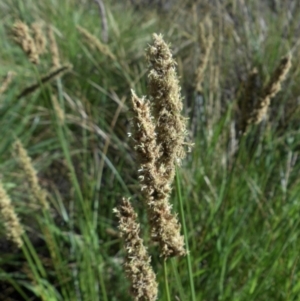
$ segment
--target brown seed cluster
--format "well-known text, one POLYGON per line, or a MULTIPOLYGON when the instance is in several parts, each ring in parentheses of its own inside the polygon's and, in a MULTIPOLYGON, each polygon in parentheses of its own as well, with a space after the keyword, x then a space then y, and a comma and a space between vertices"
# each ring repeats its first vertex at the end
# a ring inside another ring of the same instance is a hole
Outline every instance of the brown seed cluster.
POLYGON ((250 72, 246 81, 243 87, 242 97, 240 102, 239 105, 240 112, 239 129, 239 133, 241 134, 245 133, 246 129, 247 129, 249 120, 248 121, 249 116, 249 112, 252 112, 254 108, 256 98, 258 93, 257 94, 257 89, 256 84, 258 76, 258 72, 257 68, 253 68, 250 72))
POLYGON ((151 259, 147 252, 142 240, 139 235, 140 231, 140 226, 137 221, 137 215, 128 200, 124 198, 120 206, 114 210, 119 220, 119 230, 124 240, 126 255, 126 260, 124 266, 126 275, 131 280, 131 292, 134 297, 134 300, 139 301, 153 301, 157 299, 158 287, 155 274, 150 264, 151 259))
POLYGON ((246 119, 246 124, 243 130, 243 134, 245 134, 248 128, 252 124, 257 124, 261 122, 267 111, 270 105, 271 99, 280 91, 282 82, 284 81, 291 66, 291 56, 289 55, 282 58, 278 66, 275 70, 269 82, 263 90, 262 94, 259 98, 257 103, 246 119))
POLYGON ((22 247, 23 243, 22 239, 22 235, 24 231, 22 225, 21 225, 18 217, 15 212, 10 198, 7 194, 1 182, 0 183, 0 218, 3 222, 5 229, 6 237, 10 240, 18 247, 22 247))

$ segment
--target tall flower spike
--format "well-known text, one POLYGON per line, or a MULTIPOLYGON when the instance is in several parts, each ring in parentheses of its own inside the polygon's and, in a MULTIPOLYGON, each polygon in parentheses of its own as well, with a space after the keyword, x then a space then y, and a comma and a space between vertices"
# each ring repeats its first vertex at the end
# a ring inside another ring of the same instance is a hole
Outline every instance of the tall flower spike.
POLYGON ((4 225, 6 233, 6 237, 14 243, 17 247, 21 247, 23 244, 22 238, 21 237, 24 231, 22 226, 14 210, 14 208, 9 197, 6 192, 0 181, 0 215, 1 219, 4 223, 4 225))
POLYGON ((180 232, 180 225, 176 216, 172 214, 172 208, 169 202, 171 188, 171 184, 174 178, 176 164, 180 164, 181 159, 185 157, 184 143, 186 128, 185 122, 180 113, 182 109, 182 103, 180 95, 180 89, 175 69, 175 62, 168 46, 163 40, 161 35, 153 34, 153 45, 150 45, 147 51, 147 56, 150 67, 149 76, 149 88, 150 100, 153 107, 155 123, 151 114, 151 109, 150 102, 139 98, 133 93, 132 100, 135 117, 133 121, 135 132, 135 137, 136 149, 141 166, 140 172, 141 172, 140 180, 144 195, 151 227, 151 238, 159 243, 161 250, 161 254, 165 259, 172 256, 180 256, 185 254, 184 243, 184 239, 180 232))
POLYGON ((179 164, 185 156, 184 142, 186 134, 186 124, 185 119, 180 115, 183 107, 180 91, 179 81, 175 69, 176 63, 173 58, 170 50, 168 46, 164 41, 161 35, 153 34, 153 45, 150 45, 147 51, 147 57, 150 67, 148 78, 149 80, 149 87, 150 101, 153 102, 154 114, 157 121, 157 125, 156 129, 157 135, 157 144, 161 146, 162 154, 158 162, 161 171, 165 176, 166 181, 172 182, 175 174, 175 164, 179 164))
POLYGON ((119 207, 114 209, 115 212, 119 220, 119 230, 124 240, 126 253, 126 260, 124 265, 126 274, 131 282, 131 292, 136 301, 153 301, 157 299, 158 287, 155 274, 150 264, 151 259, 148 254, 146 249, 143 244, 143 240, 139 237, 140 230, 140 226, 137 222, 137 215, 127 199, 123 198, 122 203, 119 207))
POLYGON ((138 98, 132 91, 132 102, 135 115, 133 119, 134 135, 136 146, 137 157, 141 165, 140 172, 140 180, 142 187, 142 191, 144 195, 144 201, 147 208, 151 229, 151 238, 159 243, 161 250, 161 255, 165 258, 172 256, 185 255, 184 244, 184 238, 180 234, 180 226, 176 216, 172 215, 169 199, 171 189, 170 182, 166 177, 165 173, 161 172, 160 166, 158 164, 161 154, 161 150, 160 145, 157 145, 156 138, 155 125, 152 119, 150 108, 150 104, 147 100, 138 98))

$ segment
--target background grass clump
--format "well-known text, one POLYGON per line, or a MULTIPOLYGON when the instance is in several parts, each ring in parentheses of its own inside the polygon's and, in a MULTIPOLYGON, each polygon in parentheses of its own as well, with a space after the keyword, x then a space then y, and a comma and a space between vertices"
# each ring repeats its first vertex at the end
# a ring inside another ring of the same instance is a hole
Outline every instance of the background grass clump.
MULTIPOLYGON (((298 1, 245 1, 239 0, 217 1, 156 1, 150 5, 145 1, 104 1, 108 41, 104 41, 98 6, 94 1, 74 0, 28 1, 8 0, 0 3, 0 184, 23 228, 22 247, 18 248, 7 239, 6 218, 0 218, 0 300, 105 300, 130 300, 129 285, 123 272, 124 254, 113 209, 120 204, 122 197, 129 197, 138 214, 144 241, 148 244, 159 288, 158 300, 169 300, 165 287, 164 264, 156 247, 150 241, 149 230, 138 179, 138 168, 131 138, 131 88, 139 95, 147 95, 147 65, 144 53, 153 33, 162 33, 165 41, 170 43, 177 66, 184 105, 183 115, 188 117, 188 137, 194 146, 178 172, 186 220, 196 300, 259 300, 298 300, 300 269, 299 257, 300 243, 299 118, 300 72, 299 25, 300 9, 298 1), (257 106, 283 57, 291 56, 291 66, 281 84, 281 90, 273 97, 261 122, 250 125, 243 136, 240 126, 253 107, 257 106), (13 27, 20 20, 29 27, 38 22, 47 40, 46 53, 40 55, 38 64, 33 64, 15 41, 13 27), (35 173, 50 209, 38 207, 31 183, 35 173), (35 171, 29 176, 15 147, 16 141, 20 141, 35 171), (53 33, 57 45, 60 67, 54 65, 48 31, 53 33)), ((171 300, 192 300, 189 274, 185 258, 166 261, 171 300)), ((175 212, 179 212, 178 194, 174 192, 171 199, 175 212)))

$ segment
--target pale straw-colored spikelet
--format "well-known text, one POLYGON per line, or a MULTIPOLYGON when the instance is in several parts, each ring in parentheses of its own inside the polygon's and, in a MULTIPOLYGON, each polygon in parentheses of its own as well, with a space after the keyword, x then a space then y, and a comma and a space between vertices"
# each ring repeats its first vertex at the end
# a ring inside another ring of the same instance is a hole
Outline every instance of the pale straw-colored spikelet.
POLYGON ((119 228, 121 236, 124 241, 126 256, 124 267, 127 278, 131 281, 131 293, 135 301, 153 301, 157 299, 158 287, 155 274, 150 264, 151 259, 147 252, 147 251, 140 236, 140 226, 137 220, 137 216, 128 199, 123 198, 121 205, 117 208, 114 209, 119 221, 119 228))
POLYGON ((61 66, 59 52, 55 36, 53 30, 51 26, 48 26, 48 31, 49 47, 51 55, 52 61, 52 67, 55 69, 60 68, 61 66))
POLYGON ((54 95, 52 95, 51 98, 53 106, 54 111, 56 115, 56 117, 60 125, 63 125, 65 120, 65 115, 63 110, 60 105, 56 96, 54 95))
POLYGON ((5 79, 1 85, 0 88, 0 96, 7 90, 9 86, 12 81, 13 77, 14 77, 15 73, 11 71, 10 70, 7 74, 7 75, 5 79))
POLYGON ((150 69, 148 77, 149 83, 149 94, 150 100, 153 104, 154 116, 156 119, 157 144, 161 146, 161 155, 159 160, 160 170, 165 176, 167 181, 172 182, 175 174, 175 165, 180 164, 182 159, 186 156, 185 146, 186 130, 186 120, 181 114, 183 106, 180 91, 179 81, 175 69, 176 63, 173 58, 170 50, 168 46, 164 41, 161 35, 153 34, 153 44, 148 47, 147 52, 147 57, 150 69))
POLYGON ((271 99, 280 91, 282 82, 284 81, 289 70, 291 66, 291 55, 282 58, 278 66, 271 77, 270 81, 267 85, 263 90, 262 94, 252 112, 250 113, 246 123, 246 128, 243 133, 246 133, 247 127, 252 124, 257 124, 261 122, 267 111, 270 104, 271 99))
POLYGON ((204 22, 200 23, 199 24, 199 28, 200 34, 199 36, 202 52, 199 66, 196 70, 196 91, 200 93, 202 93, 202 84, 204 79, 204 75, 207 68, 210 57, 212 50, 214 39, 211 30, 212 25, 210 19, 206 18, 204 22), (208 31, 204 28, 208 26, 209 30, 208 35, 206 32, 208 31))
POLYGON ((95 47, 98 51, 106 56, 110 57, 112 60, 116 60, 116 58, 114 54, 113 54, 108 46, 109 45, 104 44, 101 42, 100 42, 98 38, 93 35, 88 31, 82 27, 81 26, 77 26, 78 31, 85 37, 88 42, 90 46, 95 47))
POLYGON ((170 182, 166 177, 164 172, 162 172, 158 163, 161 154, 160 145, 157 145, 156 138, 155 127, 151 115, 149 102, 144 99, 140 99, 132 92, 132 102, 135 115, 133 119, 135 146, 138 159, 141 165, 139 170, 140 174, 139 178, 141 183, 142 189, 145 199, 145 204, 147 208, 151 229, 151 239, 159 243, 161 251, 161 255, 165 258, 173 256, 180 256, 185 254, 184 243, 183 236, 180 235, 180 225, 176 216, 172 214, 169 202, 169 198, 171 190, 170 182))
POLYGON ((46 37, 43 31, 43 24, 40 22, 36 22, 32 24, 31 27, 33 34, 34 39, 37 52, 40 55, 46 53, 47 48, 46 50, 47 41, 46 37))
POLYGON ((37 208, 48 209, 49 205, 47 201, 47 194, 45 190, 40 187, 38 178, 37 173, 33 166, 31 158, 29 157, 27 152, 20 141, 16 140, 13 145, 14 151, 15 151, 15 155, 26 177, 26 179, 29 185, 30 191, 34 199, 35 203, 33 207, 37 208))
POLYGON ((5 228, 5 233, 7 238, 11 241, 18 247, 22 247, 23 243, 22 239, 22 235, 24 231, 22 226, 11 202, 10 198, 6 192, 1 182, 0 183, 0 220, 2 221, 5 228))
POLYGON ((30 34, 30 30, 26 24, 20 21, 17 21, 14 25, 12 31, 13 36, 15 41, 23 50, 28 57, 29 61, 33 63, 34 64, 38 64, 39 62, 39 56, 33 39, 30 34))

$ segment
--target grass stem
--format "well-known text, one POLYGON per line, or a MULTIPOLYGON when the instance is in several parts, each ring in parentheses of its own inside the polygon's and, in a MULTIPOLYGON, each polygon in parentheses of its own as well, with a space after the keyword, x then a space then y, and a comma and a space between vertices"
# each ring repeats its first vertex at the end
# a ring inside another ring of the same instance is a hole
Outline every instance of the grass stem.
POLYGON ((171 301, 169 286, 168 281, 167 266, 167 262, 164 258, 163 263, 164 279, 165 290, 167 297, 167 301, 171 301))
POLYGON ((186 225, 184 212, 183 205, 183 201, 181 191, 180 182, 180 178, 178 170, 178 168, 176 168, 176 193, 178 197, 180 208, 179 213, 180 211, 180 216, 184 234, 185 241, 185 245, 187 250, 186 260, 187 260, 188 271, 189 277, 189 281, 191 293, 191 299, 192 301, 196 301, 196 298, 194 285, 192 268, 191 257, 189 250, 188 235, 186 225))

